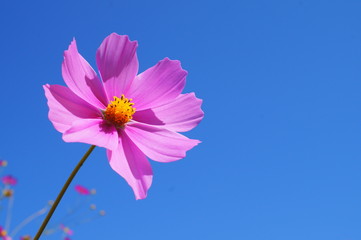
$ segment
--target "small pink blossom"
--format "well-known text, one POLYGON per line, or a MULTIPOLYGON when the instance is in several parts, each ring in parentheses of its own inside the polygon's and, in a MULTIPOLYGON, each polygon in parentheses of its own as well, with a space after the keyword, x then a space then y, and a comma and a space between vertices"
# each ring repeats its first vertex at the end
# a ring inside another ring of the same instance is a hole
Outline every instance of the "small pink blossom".
POLYGON ((3 240, 12 240, 12 239, 11 237, 7 235, 7 231, 1 226, 0 227, 0 238, 3 240))
POLYGON ((7 231, 1 226, 0 227, 0 237, 5 237, 7 235, 7 231))
POLYGON ((92 192, 86 188, 85 187, 80 185, 76 185, 75 188, 75 189, 79 194, 84 195, 88 195, 92 192))
POLYGON ((17 184, 17 179, 11 176, 12 175, 9 175, 2 177, 2 183, 6 185, 11 185, 13 186, 17 184))
POLYGON ((138 74, 137 42, 129 40, 128 36, 122 36, 114 33, 105 38, 96 53, 96 62, 98 67, 100 79, 86 60, 78 53, 76 41, 72 41, 68 49, 64 54, 64 60, 62 66, 62 75, 67 87, 56 85, 44 85, 45 94, 48 100, 49 112, 49 119, 57 130, 63 134, 63 140, 67 142, 81 142, 106 148, 107 156, 111 167, 126 180, 132 188, 137 199, 145 198, 152 182, 153 172, 147 157, 153 160, 161 162, 169 162, 181 159, 186 156, 186 152, 195 146, 201 141, 190 139, 179 133, 189 131, 198 125, 204 115, 201 109, 202 100, 198 99, 193 92, 182 94, 186 81, 187 72, 183 70, 179 61, 166 58, 160 61, 154 66, 138 74))
POLYGON ((59 225, 61 226, 59 226, 62 231, 66 234, 69 235, 73 235, 73 230, 72 230, 68 227, 62 224, 59 225))
POLYGON ((7 162, 6 160, 0 160, 0 167, 6 167, 8 163, 7 162))

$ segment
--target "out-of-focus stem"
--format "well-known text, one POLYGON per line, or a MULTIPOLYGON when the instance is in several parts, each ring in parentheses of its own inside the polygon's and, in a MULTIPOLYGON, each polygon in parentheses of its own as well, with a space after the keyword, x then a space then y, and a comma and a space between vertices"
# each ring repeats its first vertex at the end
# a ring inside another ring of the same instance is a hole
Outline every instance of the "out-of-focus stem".
POLYGON ((14 200, 14 196, 11 196, 8 201, 8 206, 6 219, 5 224, 5 230, 7 231, 9 230, 12 216, 12 211, 14 200))
POLYGON ((24 227, 32 221, 38 217, 46 213, 49 207, 49 205, 47 205, 38 211, 34 213, 25 219, 11 232, 10 236, 13 237, 24 227))

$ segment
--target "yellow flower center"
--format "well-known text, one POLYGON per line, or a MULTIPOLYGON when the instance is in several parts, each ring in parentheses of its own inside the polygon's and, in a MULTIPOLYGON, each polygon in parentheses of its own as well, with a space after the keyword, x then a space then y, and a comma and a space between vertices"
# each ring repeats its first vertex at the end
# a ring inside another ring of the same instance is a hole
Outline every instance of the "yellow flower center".
POLYGON ((0 237, 3 237, 7 236, 7 231, 6 230, 2 230, 0 233, 0 237))
POLYGON ((4 189, 3 192, 3 196, 6 197, 12 197, 14 192, 12 189, 4 189))
POLYGON ((134 103, 131 103, 132 99, 126 99, 122 93, 121 98, 119 98, 114 96, 114 101, 111 101, 103 113, 104 117, 104 119, 113 124, 117 127, 122 127, 128 122, 132 119, 133 114, 134 114, 136 109, 133 107, 134 103))

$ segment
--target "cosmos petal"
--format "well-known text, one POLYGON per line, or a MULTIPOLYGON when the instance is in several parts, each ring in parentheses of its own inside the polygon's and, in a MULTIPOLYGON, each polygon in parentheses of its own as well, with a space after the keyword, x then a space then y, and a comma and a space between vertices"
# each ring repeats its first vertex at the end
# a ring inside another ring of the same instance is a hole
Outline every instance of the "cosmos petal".
POLYGON ((96 56, 96 60, 99 71, 108 97, 108 101, 112 100, 114 96, 120 97, 121 94, 125 93, 128 88, 138 72, 138 61, 136 51, 138 45, 136 41, 130 41, 128 36, 122 35, 122 36, 115 33, 112 33, 104 40, 97 51, 96 56))
POLYGON ((153 174, 151 166, 149 162, 146 157, 139 149, 129 138, 123 131, 119 140, 119 147, 113 151, 107 150, 107 154, 110 165, 114 171, 123 177, 132 188, 134 192, 136 199, 142 199, 146 198, 148 189, 150 188, 152 181, 153 174))
POLYGON ((169 162, 178 160, 186 156, 186 152, 195 146, 201 141, 197 140, 190 139, 178 133, 163 128, 134 122, 128 125, 124 130, 130 138, 144 154, 153 160, 161 162, 169 162))
POLYGON ((66 142, 80 142, 98 146, 106 148, 112 150, 116 149, 118 146, 118 133, 115 127, 111 124, 107 124, 103 119, 81 119, 74 122, 73 123, 70 129, 67 130, 63 135, 63 140, 66 142))
POLYGON ((136 111, 132 118, 136 121, 141 122, 148 124, 162 126, 167 129, 172 131, 181 132, 189 131, 190 130, 197 126, 202 119, 204 115, 203 111, 201 109, 202 100, 197 98, 194 93, 189 93, 187 94, 182 94, 177 97, 166 104, 153 108, 140 111, 136 111))
POLYGON ((148 69, 142 73, 136 76, 136 77, 129 89, 125 94, 127 98, 132 98, 134 103, 135 108, 138 110, 142 110, 162 105, 177 97, 182 91, 185 85, 185 80, 187 73, 186 71, 182 69, 180 62, 176 60, 170 60, 169 58, 165 58, 156 65, 148 69))
POLYGON ((50 120, 54 126, 59 132, 63 133, 70 128, 73 122, 85 118, 98 118, 102 115, 99 110, 82 99, 76 95, 68 88, 63 86, 57 85, 51 85, 47 84, 43 86, 45 91, 45 95, 48 101, 49 111, 48 115, 50 120))
POLYGON ((70 45, 67 51, 64 52, 64 60, 62 64, 62 75, 65 82, 70 89, 77 95, 97 108, 102 109, 106 106, 107 100, 105 92, 102 83, 98 78, 95 72, 89 64, 78 52, 75 39, 73 40, 70 45))

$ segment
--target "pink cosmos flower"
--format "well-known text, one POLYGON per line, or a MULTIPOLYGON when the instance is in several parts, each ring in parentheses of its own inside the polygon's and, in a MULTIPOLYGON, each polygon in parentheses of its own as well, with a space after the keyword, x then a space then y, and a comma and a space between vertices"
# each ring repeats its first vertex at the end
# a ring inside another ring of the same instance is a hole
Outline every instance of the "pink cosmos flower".
POLYGON ((0 227, 0 237, 5 237, 7 235, 7 231, 1 226, 0 227))
POLYGON ((6 185, 13 185, 13 186, 17 184, 17 179, 11 176, 12 175, 9 175, 2 177, 2 183, 6 185))
POLYGON ((89 195, 90 193, 90 191, 86 188, 80 185, 76 185, 75 188, 75 189, 79 194, 84 195, 89 195))
POLYGON ((66 234, 70 236, 73 235, 73 230, 72 230, 68 227, 62 224, 59 225, 61 226, 59 226, 62 231, 66 234))
POLYGON ((201 109, 202 100, 196 98, 194 93, 181 94, 186 82, 187 72, 181 68, 180 62, 166 58, 144 72, 138 74, 138 62, 136 52, 138 42, 129 40, 128 36, 122 36, 114 33, 105 38, 96 53, 96 61, 100 75, 100 79, 88 63, 78 52, 75 40, 72 41, 68 49, 64 54, 64 60, 62 66, 62 75, 67 87, 56 85, 44 85, 45 93, 48 100, 49 112, 49 119, 57 130, 63 134, 63 140, 67 142, 82 142, 106 148, 107 156, 111 167, 126 180, 133 189, 136 199, 145 198, 152 181, 152 169, 147 157, 153 160, 161 162, 171 162, 185 157, 187 151, 197 145, 200 141, 187 138, 179 133, 191 130, 200 122, 204 115, 201 109))
POLYGON ((6 167, 7 165, 7 161, 5 160, 0 160, 0 167, 6 167))
POLYGON ((4 230, 2 226, 0 226, 0 238, 3 240, 12 240, 12 238, 11 237, 7 235, 7 231, 5 229, 4 230))

